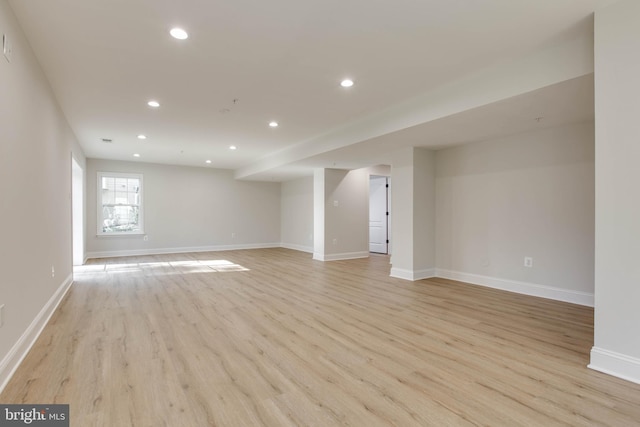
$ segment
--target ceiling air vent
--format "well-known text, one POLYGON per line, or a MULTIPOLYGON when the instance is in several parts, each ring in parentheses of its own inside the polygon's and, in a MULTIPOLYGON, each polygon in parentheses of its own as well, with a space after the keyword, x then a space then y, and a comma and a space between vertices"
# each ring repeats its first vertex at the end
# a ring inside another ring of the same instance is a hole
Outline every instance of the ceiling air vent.
POLYGON ((113 141, 112 139, 106 138, 102 138, 102 140, 101 138, 102 142, 107 143, 112 143, 113 141))

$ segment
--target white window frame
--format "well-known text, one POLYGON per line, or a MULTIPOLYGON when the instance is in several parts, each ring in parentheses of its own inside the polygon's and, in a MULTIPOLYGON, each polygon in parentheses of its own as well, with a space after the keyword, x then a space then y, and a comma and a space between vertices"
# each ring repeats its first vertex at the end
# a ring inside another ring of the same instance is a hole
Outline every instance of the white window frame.
POLYGON ((144 226, 144 192, 143 175, 138 173, 103 172, 97 172, 97 193, 96 191, 97 206, 96 218, 97 222, 97 236, 104 236, 108 237, 115 236, 145 235, 144 226), (107 232, 103 231, 103 219, 102 215, 104 206, 103 199, 103 191, 102 184, 103 178, 131 178, 138 179, 140 183, 139 193, 138 216, 138 221, 139 229, 134 231, 127 231, 107 232))

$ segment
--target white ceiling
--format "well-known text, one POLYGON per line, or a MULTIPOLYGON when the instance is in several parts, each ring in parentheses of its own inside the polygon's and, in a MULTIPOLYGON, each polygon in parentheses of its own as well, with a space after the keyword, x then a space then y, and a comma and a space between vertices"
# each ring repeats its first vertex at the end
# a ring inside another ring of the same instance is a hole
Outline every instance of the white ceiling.
MULTIPOLYGON (((271 154, 348 125, 495 62, 558 42, 581 31, 589 31, 592 12, 614 0, 270 0, 9 0, 87 157, 234 169, 244 168, 271 154), (191 36, 185 41, 174 40, 168 33, 173 26, 183 27, 191 36), (355 81, 354 88, 342 89, 338 83, 347 76, 355 81), (145 104, 150 99, 158 100, 162 107, 153 110, 145 104), (273 119, 281 124, 275 130, 267 125, 273 119), (137 139, 137 134, 149 136, 144 142, 137 139), (114 140, 109 144, 102 142, 103 137, 114 140)), ((590 119, 593 115, 593 79, 582 78, 498 103, 337 150, 295 161, 261 175, 260 179, 286 179, 318 166, 353 167, 381 162, 391 135, 396 145, 423 145, 427 138, 433 146, 464 143, 550 125, 590 119), (545 110, 545 123, 507 121, 507 117, 545 110), (579 108, 566 108, 568 103, 579 108)))

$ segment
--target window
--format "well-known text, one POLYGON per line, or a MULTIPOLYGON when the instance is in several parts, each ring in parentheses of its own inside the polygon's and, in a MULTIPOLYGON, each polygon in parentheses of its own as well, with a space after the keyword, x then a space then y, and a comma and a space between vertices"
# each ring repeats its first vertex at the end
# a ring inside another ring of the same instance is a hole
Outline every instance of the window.
POLYGON ((144 234, 143 221, 143 205, 142 188, 143 178, 141 174, 110 173, 98 172, 98 185, 97 200, 98 204, 97 221, 97 231, 98 235, 144 234))

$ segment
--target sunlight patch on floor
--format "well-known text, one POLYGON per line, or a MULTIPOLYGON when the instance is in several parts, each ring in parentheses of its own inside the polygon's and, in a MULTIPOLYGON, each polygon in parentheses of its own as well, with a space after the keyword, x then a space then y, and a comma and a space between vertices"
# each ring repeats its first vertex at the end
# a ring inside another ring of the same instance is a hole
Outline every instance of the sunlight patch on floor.
POLYGON ((234 272, 249 271, 249 269, 243 266, 224 259, 218 259, 214 260, 185 260, 165 261, 143 262, 117 263, 104 263, 74 266, 74 274, 92 274, 103 272, 113 274, 127 274, 145 272, 155 275, 187 274, 194 273, 234 272))

